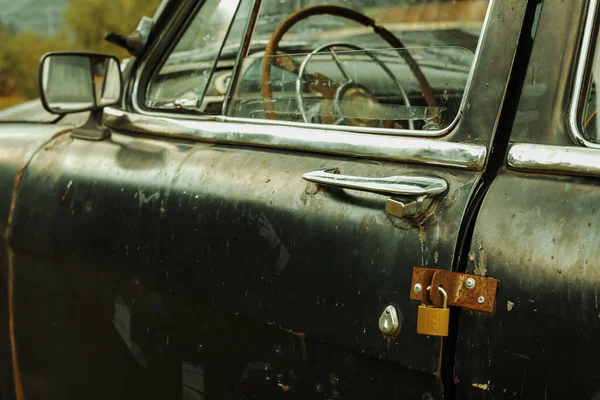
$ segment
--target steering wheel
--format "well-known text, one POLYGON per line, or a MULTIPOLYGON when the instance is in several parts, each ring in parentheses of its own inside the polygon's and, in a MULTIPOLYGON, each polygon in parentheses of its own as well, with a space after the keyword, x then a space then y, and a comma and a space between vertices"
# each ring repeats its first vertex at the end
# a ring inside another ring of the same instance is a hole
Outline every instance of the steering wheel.
MULTIPOLYGON (((371 28, 393 48, 399 49, 399 54, 405 61, 418 82, 428 107, 436 107, 437 103, 431 87, 414 59, 404 48, 403 43, 384 27, 376 25, 374 20, 350 8, 333 5, 318 5, 302 9, 292 14, 277 27, 267 45, 263 59, 261 74, 261 94, 264 100, 265 115, 267 119, 276 120, 277 116, 273 103, 271 83, 271 64, 283 69, 294 73, 302 79, 300 67, 288 57, 283 56, 275 57, 279 43, 286 32, 298 22, 312 16, 326 14, 346 18, 371 28)), ((339 89, 348 84, 332 85, 330 80, 321 73, 309 74, 313 81, 313 89, 320 93, 324 99, 333 100, 339 97, 339 89)), ((304 68, 310 58, 318 50, 322 50, 328 46, 322 46, 308 55, 302 64, 304 68)), ((355 46, 343 44, 342 46, 363 50, 355 46)), ((372 53, 368 52, 371 59, 376 58, 372 53)), ((333 117, 334 121, 329 123, 335 123, 340 118, 333 117)), ((296 91, 300 90, 297 80, 296 91)), ((308 119, 303 110, 303 118, 308 119)), ((341 114, 338 109, 337 115, 341 114)))
MULTIPOLYGON (((391 70, 372 52, 355 45, 340 43, 333 43, 320 46, 305 56, 300 66, 296 83, 296 95, 298 106, 304 122, 309 123, 309 118, 304 106, 303 91, 304 77, 307 64, 313 56, 324 50, 328 50, 345 81, 342 85, 335 84, 336 89, 333 101, 333 110, 326 110, 321 113, 321 120, 326 123, 340 124, 343 120, 354 126, 374 127, 378 125, 380 121, 389 121, 393 111, 388 107, 380 105, 368 88, 357 82, 343 64, 335 49, 344 48, 360 52, 366 55, 380 67, 396 86, 405 104, 410 107, 410 102, 407 94, 403 87, 398 82, 391 70), (358 103, 352 100, 359 100, 358 103)), ((414 121, 409 118, 409 129, 414 130, 414 121)), ((327 108, 328 104, 324 104, 321 108, 327 108)))

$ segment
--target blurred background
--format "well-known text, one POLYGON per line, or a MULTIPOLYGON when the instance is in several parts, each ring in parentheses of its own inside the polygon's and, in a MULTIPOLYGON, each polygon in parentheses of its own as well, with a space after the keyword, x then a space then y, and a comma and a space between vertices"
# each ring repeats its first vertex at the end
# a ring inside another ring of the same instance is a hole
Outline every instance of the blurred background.
POLYGON ((104 40, 104 34, 111 32, 128 34, 135 29, 142 16, 152 17, 162 0, 0 0, 0 109, 8 107, 38 97, 38 61, 43 54, 50 51, 62 51, 73 50, 92 51, 112 54, 122 59, 129 55, 126 51, 104 40))

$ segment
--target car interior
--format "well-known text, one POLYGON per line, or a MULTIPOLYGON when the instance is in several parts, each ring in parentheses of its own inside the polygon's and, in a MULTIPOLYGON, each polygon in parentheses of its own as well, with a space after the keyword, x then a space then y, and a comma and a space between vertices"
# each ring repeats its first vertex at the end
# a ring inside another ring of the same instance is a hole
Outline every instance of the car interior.
POLYGON ((225 114, 230 118, 237 118, 352 127, 438 131, 450 126, 458 117, 469 78, 488 1, 442 1, 425 9, 432 15, 423 15, 411 1, 374 0, 364 1, 340 0, 319 5, 309 1, 280 2, 276 0, 262 1, 256 20, 252 20, 252 1, 242 2, 209 0, 191 20, 187 29, 151 80, 146 105, 149 109, 176 108, 204 114, 225 114), (251 37, 244 49, 246 29, 251 37), (244 55, 237 57, 240 48, 244 55), (222 108, 228 99, 227 110, 222 108))

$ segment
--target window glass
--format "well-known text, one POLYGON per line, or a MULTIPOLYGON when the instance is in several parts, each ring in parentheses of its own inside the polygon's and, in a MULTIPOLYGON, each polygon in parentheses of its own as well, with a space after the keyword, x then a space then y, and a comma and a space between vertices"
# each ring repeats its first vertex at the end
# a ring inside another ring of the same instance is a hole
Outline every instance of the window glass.
POLYGON ((326 14, 289 17, 294 13, 324 3, 310 0, 281 1, 277 0, 263 0, 252 39, 249 54, 243 61, 238 84, 228 111, 228 116, 307 123, 373 128, 439 130, 449 126, 457 117, 468 80, 489 2, 485 0, 336 0, 325 3, 333 7, 326 14), (388 30, 392 35, 375 33, 373 28, 355 21, 357 17, 348 8, 368 17, 388 30), (286 30, 282 37, 274 39, 274 31, 286 30))
POLYGON ((230 77, 241 38, 248 18, 250 1, 228 0, 206 0, 157 73, 151 80, 148 90, 146 106, 152 108, 175 109, 186 109, 204 112, 219 111, 230 77), (230 33, 225 44, 223 44, 228 33, 230 33))
POLYGON ((598 45, 596 44, 596 51, 594 52, 592 68, 588 92, 583 105, 582 126, 582 131, 587 141, 595 143, 600 143, 600 116, 597 115, 600 110, 600 102, 597 96, 597 88, 600 83, 600 65, 598 51, 598 45))
MULTIPOLYGON (((229 117, 248 118, 366 128, 440 130, 451 125, 459 113, 488 6, 489 0, 335 0, 326 2, 315 0, 263 0, 251 38, 250 47, 237 69, 238 79, 226 112, 229 117), (329 5, 328 13, 290 18, 295 12, 329 5), (379 34, 369 25, 371 20, 387 29, 379 34), (279 39, 273 33, 284 28, 287 23, 289 27, 279 39)), ((195 17, 149 85, 146 105, 153 108, 184 109, 203 112, 220 111, 232 78, 236 57, 254 4, 253 0, 207 0, 195 17)))

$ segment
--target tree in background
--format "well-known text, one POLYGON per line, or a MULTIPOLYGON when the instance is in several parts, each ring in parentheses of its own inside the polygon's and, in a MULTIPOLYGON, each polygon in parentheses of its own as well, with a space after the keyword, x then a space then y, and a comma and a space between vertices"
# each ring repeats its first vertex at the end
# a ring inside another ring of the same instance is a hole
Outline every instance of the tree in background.
POLYGON ((9 40, 4 43, 0 57, 12 78, 17 92, 21 96, 27 98, 33 98, 38 96, 38 69, 39 61, 42 55, 50 51, 64 51, 73 50, 73 43, 69 40, 65 34, 45 37, 39 36, 33 32, 24 31, 14 36, 9 40))
POLYGON ((104 41, 104 34, 111 32, 127 34, 134 30, 142 16, 153 16, 161 0, 111 0, 109 6, 107 0, 70 0, 64 16, 68 25, 58 34, 51 36, 41 36, 34 32, 25 31, 16 33, 10 27, 4 26, 0 23, 0 59, 0 97, 8 95, 1 92, 4 84, 6 91, 13 84, 17 94, 25 98, 33 98, 38 97, 38 64, 42 55, 50 51, 58 51, 77 50, 101 52, 111 54, 120 58, 127 57, 127 52, 123 49, 104 41))
MULTIPOLYGON (((14 80, 10 71, 10 65, 5 57, 2 57, 3 52, 0 47, 0 96, 14 96, 16 93, 16 89, 15 85, 14 80)), ((12 27, 4 23, 0 19, 0 43, 8 43, 15 33, 12 27)))

